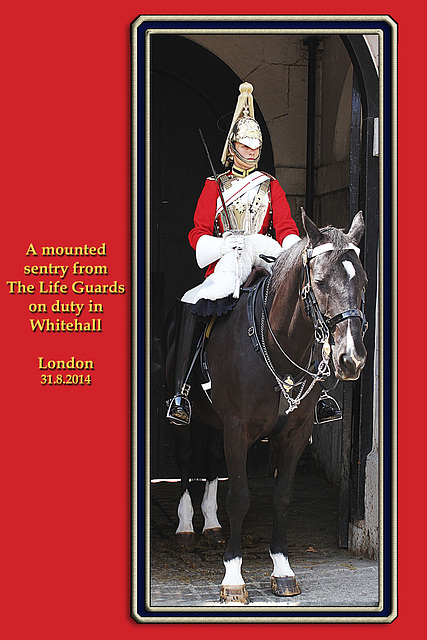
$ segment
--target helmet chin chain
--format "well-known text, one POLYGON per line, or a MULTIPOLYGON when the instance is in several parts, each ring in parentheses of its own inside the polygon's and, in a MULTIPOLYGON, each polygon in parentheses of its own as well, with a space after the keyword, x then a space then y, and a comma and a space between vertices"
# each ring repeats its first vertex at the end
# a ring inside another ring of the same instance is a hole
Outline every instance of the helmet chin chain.
POLYGON ((239 153, 235 147, 235 143, 230 141, 230 146, 233 152, 239 160, 253 167, 257 165, 260 157, 261 149, 261 145, 258 149, 258 154, 256 158, 246 158, 239 153))

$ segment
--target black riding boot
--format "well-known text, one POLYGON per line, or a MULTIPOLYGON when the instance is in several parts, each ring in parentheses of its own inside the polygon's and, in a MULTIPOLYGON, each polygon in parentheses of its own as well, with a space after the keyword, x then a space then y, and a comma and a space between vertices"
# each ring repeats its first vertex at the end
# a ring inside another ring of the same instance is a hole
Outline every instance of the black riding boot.
POLYGON ((191 405, 188 397, 191 386, 187 383, 191 373, 190 369, 195 353, 197 344, 204 326, 204 324, 197 321, 196 317, 192 312, 193 304, 185 303, 179 301, 177 304, 177 342, 175 352, 175 373, 174 377, 175 391, 175 395, 170 402, 166 416, 172 424, 179 425, 185 425, 190 423, 191 417, 191 405))
POLYGON ((342 419, 342 412, 339 406, 337 401, 332 397, 328 395, 326 391, 323 391, 317 403, 315 410, 315 418, 314 420, 315 424, 320 424, 334 421, 342 419))

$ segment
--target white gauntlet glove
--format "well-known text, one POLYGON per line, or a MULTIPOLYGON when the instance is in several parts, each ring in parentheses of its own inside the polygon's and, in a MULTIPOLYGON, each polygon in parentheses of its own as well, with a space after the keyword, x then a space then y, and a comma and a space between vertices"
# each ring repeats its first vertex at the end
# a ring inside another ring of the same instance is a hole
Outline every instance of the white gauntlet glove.
POLYGON ((299 236, 295 234, 289 234, 283 239, 282 244, 282 248, 285 250, 289 249, 292 246, 300 240, 299 236))
POLYGON ((196 260, 199 267, 204 268, 210 264, 215 262, 222 257, 221 250, 223 238, 206 235, 202 235, 199 239, 196 246, 196 260))
POLYGON ((224 255, 230 251, 235 249, 242 250, 244 245, 244 238, 242 234, 238 236, 233 234, 234 233, 227 231, 223 236, 222 244, 220 248, 221 255, 224 255))
POLYGON ((230 232, 226 232, 223 237, 215 237, 207 235, 201 236, 196 245, 196 260, 199 267, 203 268, 220 259, 224 255, 235 248, 243 249, 243 245, 244 241, 242 236, 235 236, 230 232))

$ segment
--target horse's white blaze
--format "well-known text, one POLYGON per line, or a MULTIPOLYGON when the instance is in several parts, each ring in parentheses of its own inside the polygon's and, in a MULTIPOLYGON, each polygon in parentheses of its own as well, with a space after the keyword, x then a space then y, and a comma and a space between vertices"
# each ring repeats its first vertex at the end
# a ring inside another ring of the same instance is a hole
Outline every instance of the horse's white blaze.
POLYGON ((353 263, 347 260, 344 260, 342 263, 349 277, 349 281, 350 280, 356 275, 356 271, 354 266, 353 263))
POLYGON ((280 553, 274 553, 274 554, 270 552, 270 556, 273 562, 273 571, 271 575, 275 577, 291 577, 295 576, 295 575, 291 568, 287 557, 280 553))
POLYGON ((178 507, 178 512, 179 523, 175 533, 181 533, 194 532, 192 521, 194 513, 190 495, 187 489, 181 497, 178 507))
POLYGON ((242 557, 237 557, 228 561, 224 561, 225 571, 225 575, 223 580, 221 584, 226 586, 230 586, 241 585, 245 584, 241 574, 242 557))
POLYGON ((354 341, 353 335, 351 331, 351 326, 350 319, 347 320, 346 344, 346 353, 347 357, 351 358, 354 362, 357 367, 363 362, 363 357, 358 357, 357 352, 354 341))
POLYGON ((221 526, 217 518, 217 494, 218 480, 217 478, 210 482, 206 481, 204 494, 201 505, 201 510, 204 517, 204 525, 203 530, 222 527, 221 526))
POLYGON ((357 363, 358 361, 357 357, 355 354, 355 348, 354 339, 351 330, 350 318, 347 321, 346 345, 346 355, 351 358, 357 363))
POLYGON ((346 345, 346 352, 348 357, 352 358, 356 365, 358 365, 363 361, 363 357, 358 357, 351 328, 350 319, 348 319, 347 322, 346 345))

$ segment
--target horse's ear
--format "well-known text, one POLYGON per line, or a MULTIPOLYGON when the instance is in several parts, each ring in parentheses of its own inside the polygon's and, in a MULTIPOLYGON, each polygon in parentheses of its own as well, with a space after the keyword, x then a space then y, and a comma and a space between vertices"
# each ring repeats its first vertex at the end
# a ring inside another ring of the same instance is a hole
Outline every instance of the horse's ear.
POLYGON ((302 221, 307 236, 310 242, 312 247, 316 246, 316 244, 322 239, 322 235, 318 228, 315 224, 308 216, 305 211, 303 207, 301 207, 302 221))
POLYGON ((362 211, 359 211, 354 217, 350 228, 347 234, 348 239, 354 244, 358 245, 364 232, 365 226, 362 211))

